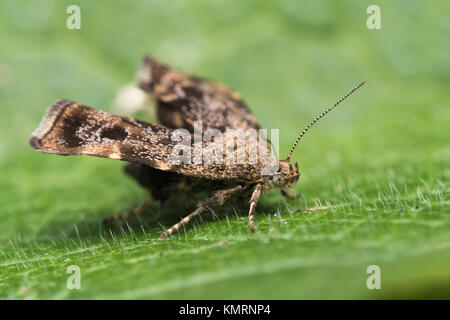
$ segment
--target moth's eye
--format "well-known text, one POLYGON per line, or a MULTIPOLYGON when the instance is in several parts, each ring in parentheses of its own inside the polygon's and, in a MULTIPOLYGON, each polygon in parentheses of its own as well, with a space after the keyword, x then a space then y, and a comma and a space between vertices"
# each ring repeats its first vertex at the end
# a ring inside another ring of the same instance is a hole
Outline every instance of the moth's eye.
POLYGON ((272 178, 272 182, 273 182, 275 186, 281 187, 284 186, 286 181, 285 180, 284 176, 281 174, 275 174, 272 178))

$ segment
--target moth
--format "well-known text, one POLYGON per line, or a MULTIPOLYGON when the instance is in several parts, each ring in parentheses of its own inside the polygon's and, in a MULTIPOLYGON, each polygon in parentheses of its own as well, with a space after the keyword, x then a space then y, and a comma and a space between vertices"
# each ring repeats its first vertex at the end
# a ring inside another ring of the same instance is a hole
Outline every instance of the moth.
MULTIPOLYGON (((201 121, 203 134, 212 128, 221 134, 231 129, 240 130, 259 130, 260 126, 238 93, 233 91, 224 85, 176 71, 152 57, 145 57, 138 75, 139 87, 156 99, 156 112, 159 124, 152 124, 129 117, 108 113, 68 100, 59 100, 51 105, 38 128, 34 131, 28 143, 34 149, 47 153, 63 155, 85 155, 127 161, 123 170, 149 192, 149 198, 135 209, 111 219, 122 220, 142 213, 155 201, 160 201, 160 209, 169 198, 182 193, 193 199, 200 194, 205 194, 195 205, 192 212, 162 233, 160 239, 165 238, 187 224, 204 210, 220 206, 230 199, 245 199, 249 201, 248 224, 250 230, 255 231, 254 214, 260 195, 273 188, 279 189, 285 197, 291 198, 296 197, 287 191, 295 186, 300 177, 300 173, 297 162, 291 164, 291 157, 300 140, 313 125, 365 83, 360 83, 337 102, 325 110, 301 131, 285 159, 279 160, 269 153, 265 155, 272 161, 262 161, 260 157, 255 161, 249 161, 249 145, 237 147, 235 141, 230 141, 234 153, 244 154, 245 161, 238 162, 212 162, 205 161, 198 163, 173 161, 174 149, 179 145, 179 141, 173 137, 182 128, 189 134, 188 138, 194 141, 196 137, 195 126, 196 122, 201 121), (263 170, 273 166, 274 158, 276 162, 276 169, 262 175, 263 170)), ((202 147, 214 147, 225 152, 229 146, 224 138, 200 142, 202 147)), ((186 147, 190 154, 195 154, 195 144, 186 147)))

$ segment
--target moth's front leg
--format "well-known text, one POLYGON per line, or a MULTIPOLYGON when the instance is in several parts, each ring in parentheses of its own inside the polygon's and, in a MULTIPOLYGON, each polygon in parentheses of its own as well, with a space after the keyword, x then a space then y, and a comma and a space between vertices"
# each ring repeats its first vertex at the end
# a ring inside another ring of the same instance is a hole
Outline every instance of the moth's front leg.
POLYGON ((292 193, 288 192, 283 189, 281 191, 282 195, 288 199, 296 199, 300 197, 301 197, 301 193, 292 193))
POLYGON ((174 225, 170 228, 165 231, 161 234, 160 239, 163 239, 172 234, 182 226, 187 224, 196 216, 206 209, 216 207, 222 205, 229 197, 238 192, 244 190, 242 189, 246 188, 239 185, 232 188, 223 190, 216 191, 211 197, 205 200, 198 201, 197 207, 192 213, 185 217, 179 222, 174 225))
POLYGON ((254 218, 254 216, 256 205, 260 197, 262 188, 262 184, 257 184, 254 189, 250 200, 250 205, 248 217, 248 221, 249 229, 253 232, 255 231, 254 218))

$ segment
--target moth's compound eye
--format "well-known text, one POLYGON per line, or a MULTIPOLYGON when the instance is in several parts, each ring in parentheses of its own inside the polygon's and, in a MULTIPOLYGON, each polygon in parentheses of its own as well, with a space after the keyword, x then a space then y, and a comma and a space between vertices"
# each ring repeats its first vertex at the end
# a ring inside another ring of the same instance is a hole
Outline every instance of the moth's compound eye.
POLYGON ((286 181, 283 175, 281 174, 276 174, 272 176, 272 181, 275 186, 281 187, 285 185, 286 181))

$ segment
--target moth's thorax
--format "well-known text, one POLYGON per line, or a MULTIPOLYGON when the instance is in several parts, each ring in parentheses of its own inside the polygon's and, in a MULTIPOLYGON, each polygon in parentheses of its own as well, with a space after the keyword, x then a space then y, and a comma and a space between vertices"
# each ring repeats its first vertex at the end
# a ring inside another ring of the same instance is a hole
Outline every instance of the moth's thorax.
POLYGON ((275 174, 271 175, 265 177, 265 184, 271 187, 282 189, 287 189, 291 188, 295 186, 300 176, 300 172, 299 171, 297 162, 295 162, 293 167, 290 163, 288 159, 280 160, 278 170, 275 174))

